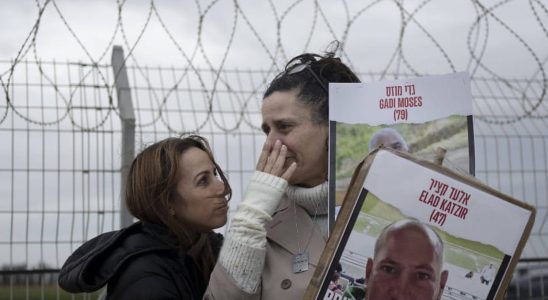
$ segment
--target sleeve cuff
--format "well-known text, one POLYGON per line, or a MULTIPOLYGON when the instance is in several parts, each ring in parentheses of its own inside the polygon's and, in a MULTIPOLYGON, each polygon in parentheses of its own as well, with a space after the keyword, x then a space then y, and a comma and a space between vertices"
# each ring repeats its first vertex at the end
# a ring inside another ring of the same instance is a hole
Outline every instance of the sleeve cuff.
POLYGON ((241 289, 247 293, 252 294, 256 292, 260 282, 264 266, 266 252, 266 248, 255 248, 228 237, 225 241, 219 257, 219 261, 226 270, 229 275, 233 278, 241 289))
POLYGON ((255 171, 247 188, 247 191, 243 203, 255 209, 263 211, 270 216, 272 215, 279 204, 281 199, 287 188, 288 183, 285 179, 266 173, 258 171, 255 171))
POLYGON ((288 185, 287 181, 281 177, 275 176, 271 174, 259 171, 255 171, 251 178, 250 183, 250 184, 255 182, 256 183, 262 184, 275 190, 279 193, 284 193, 288 185))

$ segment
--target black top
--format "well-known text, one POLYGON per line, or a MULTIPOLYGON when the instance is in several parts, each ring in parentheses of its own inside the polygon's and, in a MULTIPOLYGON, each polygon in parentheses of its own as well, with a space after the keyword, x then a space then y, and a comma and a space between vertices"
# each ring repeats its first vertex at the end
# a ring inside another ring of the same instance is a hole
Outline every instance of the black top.
MULTIPOLYGON (((90 292, 95 291, 107 284, 107 299, 202 299, 207 285, 193 259, 174 246, 176 241, 174 237, 169 235, 165 227, 148 223, 138 222, 126 228, 118 231, 102 234, 90 240, 81 246, 67 259, 59 274, 59 285, 65 290, 72 293, 90 292)), ((214 253, 217 257, 222 241, 222 235, 213 233, 209 237, 214 249, 214 253)))

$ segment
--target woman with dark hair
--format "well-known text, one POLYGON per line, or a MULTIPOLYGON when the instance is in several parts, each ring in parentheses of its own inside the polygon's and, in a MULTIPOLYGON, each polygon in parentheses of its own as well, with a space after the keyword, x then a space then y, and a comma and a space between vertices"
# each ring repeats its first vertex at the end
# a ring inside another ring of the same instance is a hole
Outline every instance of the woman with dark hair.
POLYGON ((72 293, 91 292, 107 285, 107 299, 201 299, 207 286, 210 274, 215 264, 222 241, 222 235, 213 233, 213 229, 223 226, 227 222, 228 201, 231 195, 231 190, 227 180, 214 159, 206 140, 198 136, 191 136, 184 138, 168 138, 147 147, 134 159, 127 177, 125 200, 127 208, 139 221, 121 230, 102 234, 79 247, 64 264, 59 275, 59 285, 65 290, 72 293))
POLYGON ((239 206, 233 218, 216 266, 212 274, 205 299, 302 299, 326 243, 327 235, 328 186, 327 181, 328 159, 328 82, 359 82, 358 77, 331 52, 323 56, 312 54, 304 54, 291 59, 284 69, 270 84, 264 95, 262 107, 262 128, 267 138, 254 173, 249 184, 245 198, 239 206), (278 170, 272 172, 273 166, 278 166, 278 170))

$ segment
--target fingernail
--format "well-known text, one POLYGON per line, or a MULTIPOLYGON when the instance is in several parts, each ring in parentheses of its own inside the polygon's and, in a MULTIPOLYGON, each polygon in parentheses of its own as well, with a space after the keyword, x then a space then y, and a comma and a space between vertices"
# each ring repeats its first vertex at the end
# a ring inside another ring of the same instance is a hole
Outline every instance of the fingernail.
POLYGON ((285 151, 286 149, 287 151, 287 149, 286 145, 282 145, 281 149, 285 151))
POLYGON ((276 140, 276 145, 280 144, 282 142, 280 140, 276 140))

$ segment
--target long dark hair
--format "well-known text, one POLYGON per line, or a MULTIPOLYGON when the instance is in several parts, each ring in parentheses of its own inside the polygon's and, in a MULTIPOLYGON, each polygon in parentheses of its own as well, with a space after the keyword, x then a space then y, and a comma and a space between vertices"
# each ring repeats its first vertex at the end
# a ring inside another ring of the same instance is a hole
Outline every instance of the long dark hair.
POLYGON ((337 57, 334 56, 339 46, 338 42, 333 42, 330 50, 323 55, 311 53, 305 53, 292 58, 286 65, 284 71, 277 75, 268 87, 263 96, 263 99, 278 91, 290 91, 298 88, 297 99, 303 103, 309 105, 312 109, 312 119, 317 123, 323 123, 328 121, 328 107, 329 103, 327 89, 328 83, 333 82, 361 82, 356 74, 345 64, 337 57))
POLYGON ((126 206, 134 217, 143 221, 166 226, 169 232, 175 236, 178 242, 176 246, 185 251, 189 250, 199 241, 203 245, 195 259, 207 283, 216 261, 216 256, 207 236, 210 233, 199 233, 189 228, 177 220, 170 212, 170 204, 178 198, 176 190, 180 172, 179 167, 181 155, 191 148, 199 148, 208 154, 225 186, 225 193, 230 200, 231 195, 231 188, 223 172, 214 159, 212 153, 206 140, 199 136, 194 135, 182 138, 168 138, 155 143, 147 147, 135 157, 130 168, 127 179, 125 195, 126 206))

